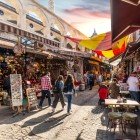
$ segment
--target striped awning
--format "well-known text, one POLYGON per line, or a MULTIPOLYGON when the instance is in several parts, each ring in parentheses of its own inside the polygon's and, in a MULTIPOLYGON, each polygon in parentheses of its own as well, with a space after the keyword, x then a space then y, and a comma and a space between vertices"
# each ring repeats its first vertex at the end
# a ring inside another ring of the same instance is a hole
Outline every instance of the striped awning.
POLYGON ((21 29, 8 25, 4 23, 0 23, 0 31, 10 33, 8 34, 13 34, 17 36, 24 37, 35 40, 40 43, 56 47, 59 47, 60 43, 55 41, 50 40, 35 34, 31 33, 27 31, 25 31, 21 29))

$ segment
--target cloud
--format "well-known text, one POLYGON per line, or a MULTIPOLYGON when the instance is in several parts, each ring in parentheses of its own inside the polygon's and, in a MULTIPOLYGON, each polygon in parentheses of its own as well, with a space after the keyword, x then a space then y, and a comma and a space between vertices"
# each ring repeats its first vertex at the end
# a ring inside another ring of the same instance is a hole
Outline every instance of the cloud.
POLYGON ((96 17, 97 18, 110 18, 110 11, 108 10, 96 11, 98 10, 90 10, 86 8, 83 8, 79 7, 81 8, 77 7, 79 8, 65 9, 64 11, 65 13, 71 15, 75 16, 79 16, 87 18, 91 18, 91 19, 96 17))

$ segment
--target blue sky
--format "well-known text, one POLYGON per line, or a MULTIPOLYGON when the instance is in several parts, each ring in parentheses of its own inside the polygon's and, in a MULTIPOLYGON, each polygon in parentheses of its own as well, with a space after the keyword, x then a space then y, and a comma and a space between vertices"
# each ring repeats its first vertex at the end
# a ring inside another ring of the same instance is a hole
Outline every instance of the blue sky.
MULTIPOLYGON (((91 36, 95 28, 98 34, 110 31, 111 26, 110 23, 110 0, 55 0, 55 14, 56 14, 76 28, 88 36, 91 36)), ((48 7, 48 0, 38 0, 38 2, 39 2, 45 6, 48 7)))

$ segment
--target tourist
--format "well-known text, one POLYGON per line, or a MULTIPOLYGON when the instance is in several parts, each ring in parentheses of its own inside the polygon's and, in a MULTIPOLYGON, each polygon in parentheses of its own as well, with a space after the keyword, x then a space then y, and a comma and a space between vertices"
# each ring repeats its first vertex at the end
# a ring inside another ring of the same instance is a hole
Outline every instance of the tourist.
POLYGON ((99 94, 99 98, 98 105, 103 105, 101 104, 105 103, 105 99, 109 98, 108 97, 109 92, 108 88, 105 83, 101 83, 98 91, 99 94))
POLYGON ((3 82, 3 89, 7 91, 9 97, 11 98, 11 91, 10 78, 10 74, 6 74, 3 82))
POLYGON ((62 110, 64 110, 65 103, 64 100, 63 92, 64 86, 64 80, 62 75, 60 75, 56 81, 55 83, 55 87, 54 100, 52 106, 52 112, 54 112, 60 98, 60 101, 62 106, 62 110))
POLYGON ((70 115, 72 101, 72 97, 75 92, 74 80, 72 75, 69 74, 66 79, 64 86, 64 93, 67 98, 68 102, 67 110, 67 114, 70 115))
POLYGON ((118 83, 116 78, 113 78, 113 79, 109 87, 110 93, 110 97, 114 99, 117 99, 118 95, 119 97, 120 89, 117 83, 118 83))
POLYGON ((89 86, 89 90, 92 90, 92 88, 94 85, 94 79, 95 81, 94 76, 92 72, 92 71, 88 74, 89 86))
POLYGON ((103 81, 103 77, 101 73, 99 73, 97 80, 99 85, 101 85, 101 84, 103 81))
POLYGON ((42 105, 44 100, 47 94, 48 100, 48 105, 51 106, 51 92, 50 91, 52 87, 51 83, 50 72, 46 72, 48 73, 44 75, 41 79, 41 86, 42 94, 41 99, 39 104, 39 108, 42 109, 42 105))
POLYGON ((124 74, 123 79, 123 83, 126 83, 128 79, 128 75, 126 74, 124 74))
POLYGON ((129 87, 129 91, 132 99, 138 101, 139 103, 139 81, 137 77, 137 73, 136 72, 132 72, 127 81, 127 83, 129 87))
POLYGON ((88 80, 89 82, 88 77, 88 73, 87 71, 84 75, 85 88, 89 87, 88 86, 88 82, 89 84, 88 80))

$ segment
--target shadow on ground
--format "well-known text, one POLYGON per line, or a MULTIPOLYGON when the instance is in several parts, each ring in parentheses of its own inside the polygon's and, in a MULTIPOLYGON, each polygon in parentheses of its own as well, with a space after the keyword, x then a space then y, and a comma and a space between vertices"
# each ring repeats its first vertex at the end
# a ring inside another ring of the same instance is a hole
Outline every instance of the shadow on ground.
POLYGON ((40 123, 35 126, 32 130, 33 134, 36 134, 34 135, 46 132, 57 126, 62 124, 63 122, 63 118, 64 120, 67 116, 67 114, 64 114, 58 117, 53 117, 55 118, 52 117, 47 120, 40 123))
POLYGON ((26 127, 36 125, 45 121, 45 119, 48 119, 54 115, 55 115, 61 112, 61 110, 54 113, 51 113, 45 114, 36 118, 33 118, 25 122, 21 127, 26 127))

